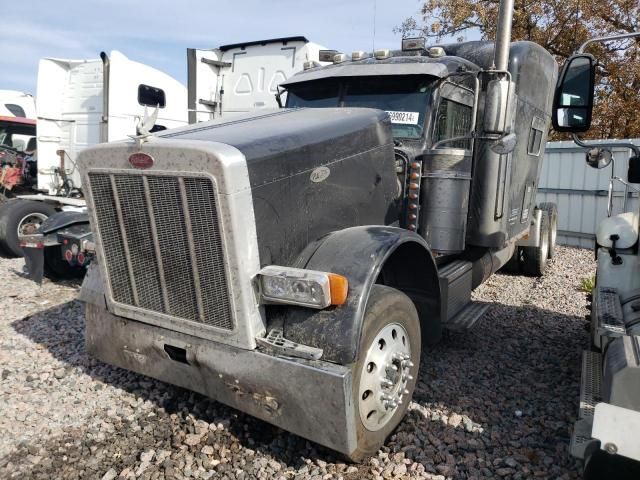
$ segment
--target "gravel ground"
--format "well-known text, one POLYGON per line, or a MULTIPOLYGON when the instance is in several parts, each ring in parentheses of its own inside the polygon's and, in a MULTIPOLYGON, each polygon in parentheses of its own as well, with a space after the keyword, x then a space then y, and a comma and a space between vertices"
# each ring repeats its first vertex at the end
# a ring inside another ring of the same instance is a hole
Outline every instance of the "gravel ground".
POLYGON ((349 465, 330 451, 204 397, 93 360, 83 350, 83 308, 75 299, 78 283, 46 283, 38 290, 20 276, 22 260, 0 259, 0 310, 4 313, 0 319, 0 478, 95 478, 99 479, 238 478, 326 479, 393 478, 460 479, 498 478, 515 479, 542 478, 566 479, 579 477, 579 464, 568 456, 570 431, 577 412, 581 351, 588 343, 585 322, 585 297, 577 288, 581 279, 594 274, 592 251, 560 248, 543 280, 498 274, 475 292, 476 298, 496 302, 471 332, 448 334, 442 343, 423 355, 419 382, 407 416, 379 453, 363 465, 349 465))

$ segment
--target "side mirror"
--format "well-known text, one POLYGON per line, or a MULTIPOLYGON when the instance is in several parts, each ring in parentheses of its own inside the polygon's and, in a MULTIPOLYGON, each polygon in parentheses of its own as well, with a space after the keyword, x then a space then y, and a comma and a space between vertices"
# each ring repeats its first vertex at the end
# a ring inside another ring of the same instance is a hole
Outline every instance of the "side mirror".
POLYGON ((628 169, 628 175, 627 179, 629 183, 640 183, 640 156, 633 156, 629 158, 628 169))
POLYGON ((485 98, 483 128, 486 133, 502 135, 508 131, 510 124, 510 108, 513 101, 513 84, 506 78, 490 80, 488 83, 485 98))
POLYGON ((595 60, 593 56, 588 54, 578 54, 569 58, 564 65, 556 89, 554 98, 552 120, 554 129, 559 132, 585 132, 590 128, 594 96, 595 60))
POLYGON ((586 162, 590 167, 600 169, 607 167, 611 163, 613 156, 611 150, 595 147, 587 151, 586 156, 586 162))

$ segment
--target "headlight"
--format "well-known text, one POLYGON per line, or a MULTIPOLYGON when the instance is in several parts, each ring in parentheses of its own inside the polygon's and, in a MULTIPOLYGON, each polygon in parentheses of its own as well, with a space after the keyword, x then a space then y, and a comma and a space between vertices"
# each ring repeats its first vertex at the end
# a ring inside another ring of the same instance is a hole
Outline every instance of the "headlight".
POLYGON ((258 273, 261 300, 265 303, 293 304, 313 308, 322 309, 332 305, 340 305, 345 303, 348 289, 347 279, 343 276, 331 273, 278 266, 267 266, 258 273))

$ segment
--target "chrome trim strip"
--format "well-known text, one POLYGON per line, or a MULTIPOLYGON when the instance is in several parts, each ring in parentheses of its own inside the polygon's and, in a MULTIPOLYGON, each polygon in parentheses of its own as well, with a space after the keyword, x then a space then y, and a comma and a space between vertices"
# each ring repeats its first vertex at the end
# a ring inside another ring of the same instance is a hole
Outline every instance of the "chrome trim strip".
POLYGON ((152 232, 154 248, 158 270, 163 299, 164 308, 166 313, 171 315, 171 311, 164 273, 164 266, 158 238, 157 226, 155 220, 155 215, 151 199, 151 196, 147 176, 143 175, 142 177, 143 183, 145 200, 149 213, 150 227, 152 232))
MULTIPOLYGON (((189 253, 191 260, 191 268, 193 276, 193 281, 194 291, 196 298, 196 302, 200 319, 203 323, 205 321, 204 308, 202 298, 202 293, 200 289, 200 277, 197 263, 197 259, 194 242, 193 241, 193 231, 191 222, 191 218, 188 206, 188 200, 183 176, 177 178, 182 202, 182 210, 185 220, 185 225, 187 233, 187 238, 189 253)), ((228 290, 228 282, 226 287, 228 290)), ((222 259, 226 262, 226 259, 222 259)))
POLYGON ((116 209, 116 214, 118 218, 119 228, 122 236, 123 246, 131 287, 135 305, 139 307, 140 305, 135 280, 133 268, 128 244, 128 240, 120 202, 119 195, 115 180, 115 175, 110 173, 109 177, 113 193, 113 196, 116 209))

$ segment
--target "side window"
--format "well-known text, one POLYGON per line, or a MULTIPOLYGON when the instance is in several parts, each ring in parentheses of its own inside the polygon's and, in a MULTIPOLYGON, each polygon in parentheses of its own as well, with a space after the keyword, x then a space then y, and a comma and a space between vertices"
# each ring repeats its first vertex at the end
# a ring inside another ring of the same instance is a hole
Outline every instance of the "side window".
POLYGON ((159 106, 160 108, 164 108, 166 104, 166 100, 165 93, 162 89, 154 87, 148 85, 140 84, 138 88, 138 101, 140 105, 148 106, 153 107, 159 106))
POLYGON ((25 111, 24 110, 21 106, 14 104, 5 104, 5 106, 14 116, 19 117, 26 117, 25 111))
MULTIPOLYGON (((474 94, 472 90, 466 87, 447 81, 440 86, 440 99, 435 119, 433 141, 435 143, 439 141, 467 135, 470 131, 474 100, 474 94)), ((467 139, 444 143, 441 148, 455 148, 470 149, 470 140, 467 139)))
MULTIPOLYGON (((443 97, 440 101, 438 108, 435 127, 434 138, 434 143, 446 139, 454 138, 468 134, 471 124, 472 107, 443 97)), ((470 141, 466 139, 447 143, 443 145, 443 148, 457 148, 470 149, 470 141)))
POLYGON ((533 119, 531 128, 529 133, 528 144, 528 148, 527 150, 529 155, 539 156, 541 150, 541 146, 542 140, 544 133, 544 121, 538 117, 534 117, 533 119))

